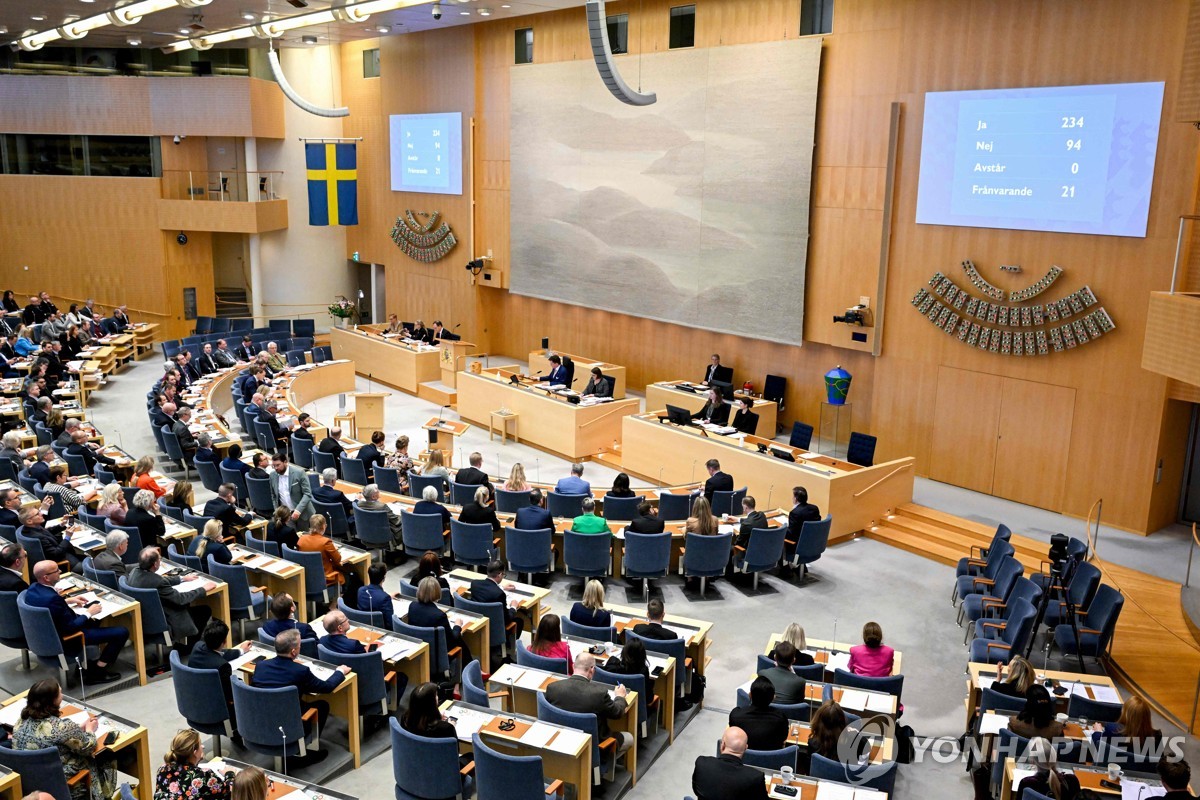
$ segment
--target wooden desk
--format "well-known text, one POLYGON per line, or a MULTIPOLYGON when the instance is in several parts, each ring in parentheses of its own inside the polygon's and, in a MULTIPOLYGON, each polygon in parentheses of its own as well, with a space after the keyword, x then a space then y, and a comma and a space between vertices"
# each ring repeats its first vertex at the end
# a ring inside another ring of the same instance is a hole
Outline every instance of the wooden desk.
MULTIPOLYGON (((692 668, 700 675, 704 674, 709 658, 707 651, 709 643, 708 635, 714 624, 710 622, 689 618, 667 613, 664 619, 664 626, 675 631, 685 640, 688 657, 692 659, 692 668)), ((605 608, 611 613, 613 626, 617 628, 618 633, 622 634, 627 627, 631 628, 648 620, 644 609, 625 605, 606 604, 605 608)))
MULTIPOLYGON (((688 409, 692 413, 699 412, 704 406, 708 398, 704 391, 690 392, 677 387, 681 384, 694 384, 689 381, 661 381, 646 385, 646 412, 664 412, 667 404, 688 409)), ((759 437, 774 438, 777 427, 778 403, 751 397, 735 391, 735 396, 745 399, 752 404, 751 411, 759 415, 756 433, 759 437)), ((731 425, 735 411, 731 406, 729 419, 731 425)))
POLYGON ((0 800, 21 800, 23 795, 20 775, 0 766, 0 800))
POLYGON ((100 584, 89 581, 81 576, 72 574, 61 578, 55 587, 65 598, 92 592, 107 607, 97 618, 103 626, 124 626, 129 632, 129 643, 133 649, 136 671, 138 675, 139 685, 145 685, 147 681, 146 665, 140 603, 127 595, 113 591, 100 584))
MULTIPOLYGON (((300 779, 259 767, 268 775, 269 785, 267 800, 310 800, 314 798, 327 798, 331 800, 357 800, 357 798, 317 784, 306 783, 300 779)), ((231 759, 221 757, 200 765, 202 767, 223 774, 227 772, 237 773, 253 765, 231 759)))
MULTIPOLYGON (((332 692, 303 696, 323 700, 329 703, 331 714, 339 717, 346 721, 348 728, 348 748, 353 757, 354 768, 361 766, 360 729, 357 676, 351 671, 345 678, 332 692)), ((272 659, 276 654, 273 648, 263 643, 254 641, 249 652, 230 663, 235 672, 239 672, 252 683, 253 679, 253 667, 242 667, 246 662, 260 655, 265 655, 272 659)), ((295 661, 310 667, 314 666, 328 670, 336 670, 337 666, 299 655, 295 661)))
MULTIPOLYGON (((546 687, 555 682, 567 679, 568 675, 512 664, 506 664, 489 677, 489 686, 494 689, 507 688, 516 707, 511 710, 517 713, 537 717, 537 696, 545 691, 546 687)), ((636 691, 628 690, 626 697, 626 709, 624 714, 616 720, 607 720, 610 731, 628 733, 633 739, 633 743, 628 751, 627 766, 632 778, 632 785, 636 785, 637 773, 637 753, 639 728, 638 721, 638 697, 636 691)))
POLYGON ((745 486, 761 507, 791 506, 791 488, 798 485, 807 487, 810 502, 832 517, 831 539, 848 536, 871 526, 896 507, 912 501, 915 458, 907 457, 865 468, 821 456, 789 462, 757 451, 757 437, 738 438, 715 435, 702 436, 700 429, 660 423, 656 415, 624 416, 622 455, 624 470, 669 484, 693 483, 698 475, 703 474, 705 462, 712 457, 720 460, 722 471, 733 476, 735 488, 745 486))
POLYGON ((640 401, 634 398, 589 406, 572 404, 543 390, 509 384, 508 370, 492 369, 477 375, 465 371, 458 376, 458 411, 462 418, 482 426, 488 423, 492 411, 504 407, 520 415, 526 422, 521 432, 522 441, 574 460, 584 459, 613 449, 614 443, 619 443, 622 437, 621 419, 639 411, 640 401))
MULTIPOLYGON (((894 718, 899 708, 899 702, 896 695, 881 691, 860 689, 827 684, 827 682, 810 680, 805 682, 805 699, 815 706, 820 705, 824 699, 824 693, 827 688, 831 691, 832 699, 848 711, 860 717, 864 717, 875 714, 884 714, 894 718)), ((755 676, 738 687, 748 695, 755 676)))
POLYGON ((623 399, 626 395, 626 368, 623 366, 554 350, 539 350, 529 352, 528 363, 529 375, 535 375, 540 372, 543 376, 549 374, 552 368, 549 357, 552 353, 572 360, 575 366, 573 376, 576 380, 573 388, 581 392, 591 378, 591 370, 595 367, 599 367, 605 376, 614 379, 613 395, 614 399, 623 399))
POLYGON ((335 359, 348 359, 355 363, 360 374, 370 375, 372 379, 415 395, 419 385, 426 382, 435 382, 440 379, 442 350, 437 346, 409 345, 398 338, 384 338, 380 330, 387 326, 359 326, 359 330, 335 328, 330 329, 330 341, 335 359))
POLYGON ((139 360, 145 355, 150 354, 154 348, 154 340, 160 326, 156 323, 135 323, 126 330, 131 334, 135 351, 135 358, 139 360))
MULTIPOLYGON (((452 626, 457 625, 461 628, 461 636, 474 657, 479 661, 483 672, 490 672, 490 622, 488 617, 449 606, 437 604, 446 614, 452 626)), ((406 623, 409 605, 416 600, 407 597, 393 598, 393 614, 406 623)))
POLYGON ((295 600, 297 617, 300 621, 308 622, 304 569, 299 565, 234 544, 230 546, 234 564, 240 564, 255 573, 255 585, 266 585, 268 594, 273 596, 282 593, 287 593, 295 600))
MULTIPOLYGON (((675 728, 676 682, 676 660, 672 657, 659 654, 648 650, 646 654, 648 666, 652 673, 657 668, 662 667, 658 676, 651 674, 652 687, 648 687, 649 693, 648 701, 652 701, 655 696, 661 699, 662 705, 663 724, 668 733, 669 743, 673 743, 675 728)), ((624 649, 622 645, 610 642, 599 642, 581 637, 563 635, 562 640, 568 643, 573 659, 583 650, 602 645, 607 649, 604 656, 596 656, 597 664, 602 667, 606 660, 611 657, 620 657, 624 649)))
MULTIPOLYGON (((1120 702, 1119 698, 1112 701, 1110 692, 1117 692, 1116 684, 1112 679, 1104 675, 1037 669, 1036 674, 1039 681, 1051 680, 1059 684, 1068 685, 1068 691, 1060 696, 1051 691, 1051 697, 1055 699, 1059 711, 1065 711, 1071 692, 1071 684, 1080 684, 1086 693, 1087 698, 1093 700, 1102 699, 1113 702, 1120 702), (1097 696, 1097 690, 1108 696, 1103 698, 1097 696)), ((981 697, 981 691, 984 686, 990 686, 997 673, 996 665, 971 661, 968 666, 966 709, 966 731, 972 728, 981 697)))
POLYGON ((335 541, 335 546, 341 556, 343 565, 353 569, 358 575, 362 585, 366 586, 370 584, 368 573, 371 562, 371 553, 341 542, 335 541))
MULTIPOLYGON (((804 652, 814 656, 814 662, 826 665, 826 672, 831 672, 838 667, 848 670, 848 666, 843 666, 842 661, 848 661, 849 648, 853 645, 843 642, 834 642, 830 640, 817 639, 806 636, 805 640, 806 648, 804 652), (835 649, 841 658, 835 656, 831 659, 835 649), (832 659, 834 666, 829 666, 832 659)), ((768 656, 782 638, 782 633, 772 633, 763 654, 768 656)), ((892 675, 902 674, 902 652, 895 649, 892 675)))
POLYGON ((478 733, 490 746, 500 749, 509 755, 535 755, 542 757, 544 777, 576 787, 576 800, 592 800, 592 744, 590 735, 574 729, 555 725, 530 717, 449 700, 441 706, 441 710, 454 724, 458 735, 460 752, 465 753, 471 750, 473 733, 478 733), (531 729, 555 729, 557 733, 549 737, 544 746, 521 741, 521 737, 531 729), (516 730, 509 732, 500 731, 496 725, 501 719, 512 719, 522 723, 516 730))
MULTIPOLYGON (((1061 771, 1073 773, 1079 781, 1082 790, 1113 797, 1121 797, 1121 789, 1112 789, 1100 785, 1101 779, 1107 779, 1107 769, 1103 767, 1091 767, 1059 763, 1058 767, 1061 771)), ((1019 783, 1016 760, 1009 756, 1005 761, 1004 777, 1001 784, 1000 800, 1017 800, 1013 787, 1014 781, 1019 783)), ((1161 782, 1155 773, 1135 773, 1125 769, 1123 776, 1156 786, 1161 786, 1161 782)), ((1033 773, 1028 768, 1021 776, 1033 773)))
MULTIPOLYGON (((535 631, 543 613, 548 610, 542 606, 542 602, 550 593, 550 589, 527 584, 506 580, 502 583, 510 603, 514 600, 518 601, 516 608, 529 616, 531 620, 530 630, 535 631)), ((450 584, 451 590, 463 594, 468 594, 470 583, 483 578, 487 575, 462 568, 456 568, 445 576, 450 584)))
MULTIPOLYGON (((870 755, 871 763, 879 764, 894 760, 895 744, 895 737, 870 734, 868 736, 872 743, 870 755)), ((784 745, 796 744, 803 749, 807 750, 811 732, 811 723, 790 721, 788 734, 784 745)))
POLYGON ((214 583, 214 588, 207 591, 205 596, 193 602, 209 608, 213 617, 226 621, 230 620, 230 609, 228 583, 204 573, 195 571, 181 564, 176 563, 163 558, 160 569, 165 568, 179 573, 181 578, 192 575, 199 576, 195 580, 180 584, 180 588, 186 588, 190 591, 192 584, 201 584, 208 582, 214 583))
MULTIPOLYGON (((103 749, 116 754, 120 760, 132 760, 132 775, 140 782, 135 795, 139 800, 152 800, 154 792, 153 771, 158 765, 150 759, 147 728, 104 710, 94 704, 83 702, 64 694, 60 709, 63 717, 85 711, 100 718, 100 730, 108 729, 120 734, 114 742, 111 733, 103 749)), ((26 690, 0 704, 0 717, 6 725, 15 725, 14 721, 25 706, 26 690)), ((0 792, 10 783, 0 781, 0 792)), ((28 786, 31 792, 41 787, 28 786)))

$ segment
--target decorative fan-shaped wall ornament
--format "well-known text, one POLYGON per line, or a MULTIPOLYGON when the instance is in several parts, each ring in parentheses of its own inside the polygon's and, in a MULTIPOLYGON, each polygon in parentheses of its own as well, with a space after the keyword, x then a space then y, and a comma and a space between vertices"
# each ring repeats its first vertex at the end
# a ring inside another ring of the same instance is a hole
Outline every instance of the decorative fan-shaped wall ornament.
POLYGON ((429 213, 406 210, 404 217, 398 217, 391 231, 391 239, 406 255, 415 260, 425 263, 431 263, 439 260, 448 254, 457 244, 457 240, 448 224, 443 221, 438 225, 440 212, 429 213), (417 217, 422 217, 425 221, 420 221, 417 217))
MULTIPOLYGON (((912 300, 913 306, 934 325, 971 347, 1003 355, 1024 356, 1040 356, 1071 349, 1099 338, 1115 329, 1115 324, 1090 287, 1086 285, 1055 302, 1025 306, 1003 305, 973 296, 941 272, 937 272, 928 281, 929 289, 920 288, 912 300), (1051 326, 1043 330, 1027 329, 1051 326)), ((1055 265, 1043 278, 1024 289, 1008 293, 1009 302, 1025 301, 1045 291, 1064 271, 1055 265)), ((980 275, 971 261, 967 260, 961 264, 968 281, 987 297, 1003 301, 1006 293, 990 283, 980 275)))

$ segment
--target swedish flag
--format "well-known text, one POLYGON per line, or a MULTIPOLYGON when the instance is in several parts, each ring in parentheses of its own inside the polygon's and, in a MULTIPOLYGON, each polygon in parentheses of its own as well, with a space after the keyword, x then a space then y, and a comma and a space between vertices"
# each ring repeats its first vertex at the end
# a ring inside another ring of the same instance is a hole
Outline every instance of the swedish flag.
POLYGON ((356 145, 352 143, 308 143, 306 147, 306 161, 310 218, 310 226, 358 225, 357 193, 356 145))

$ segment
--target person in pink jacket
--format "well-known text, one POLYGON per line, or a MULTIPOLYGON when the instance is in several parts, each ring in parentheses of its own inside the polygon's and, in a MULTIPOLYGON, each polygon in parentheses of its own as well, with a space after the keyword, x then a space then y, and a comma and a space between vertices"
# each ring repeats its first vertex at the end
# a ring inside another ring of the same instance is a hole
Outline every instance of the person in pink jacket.
POLYGON ((870 677, 888 677, 892 675, 894 666, 894 649, 882 643, 883 637, 881 626, 877 622, 871 621, 864 625, 863 632, 864 644, 850 648, 849 670, 855 674, 870 677))
POLYGON ((541 618, 530 649, 534 653, 540 656, 550 658, 561 658, 566 660, 568 676, 573 673, 573 658, 568 644, 562 640, 560 617, 555 614, 547 614, 541 618))

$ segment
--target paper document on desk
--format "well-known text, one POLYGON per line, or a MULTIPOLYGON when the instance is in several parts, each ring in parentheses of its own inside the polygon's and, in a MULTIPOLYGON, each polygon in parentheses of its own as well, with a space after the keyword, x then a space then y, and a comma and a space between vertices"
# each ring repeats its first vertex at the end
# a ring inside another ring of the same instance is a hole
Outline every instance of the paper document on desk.
POLYGON ((1012 787, 1014 791, 1018 788, 1020 782, 1026 778, 1036 774, 1036 770, 1024 766, 1014 765, 1013 774, 1012 787))
MULTIPOLYGON (((855 800, 855 789, 850 786, 841 784, 825 782, 820 782, 818 786, 816 794, 816 800, 855 800)), ((784 795, 774 795, 777 797, 784 797, 784 795)))
POLYGON ((1087 689, 1091 688, 1097 702, 1101 702, 1119 704, 1122 702, 1119 694, 1114 687, 1099 685, 1088 685, 1080 682, 1073 685, 1070 690, 1070 694, 1082 697, 1086 699, 1091 699, 1088 694, 1087 689))
POLYGON ((316 679, 322 681, 328 680, 335 672, 335 669, 322 666, 310 661, 305 661, 304 663, 310 670, 316 679))
POLYGON ((830 653, 828 657, 826 668, 831 671, 838 669, 849 671, 850 653, 830 653))
POLYGON ((1120 783, 1122 800, 1143 800, 1147 798, 1164 796, 1166 792, 1165 786, 1146 783, 1128 778, 1123 778, 1120 783))
MULTIPOLYGON (((98 601, 100 605, 100 612, 91 617, 98 620, 106 618, 110 616, 123 608, 123 604, 118 604, 102 598, 94 591, 90 591, 76 596, 88 603, 92 601, 98 601)), ((81 607, 73 610, 86 616, 86 611, 81 607)))
POLYGON ((20 720, 20 716, 25 706, 24 700, 16 700, 1 708, 0 709, 0 725, 14 729, 20 720))
POLYGON ((457 739, 465 741, 470 741, 472 735, 477 732, 492 718, 491 714, 456 705, 448 710, 448 716, 456 718, 454 723, 457 739))
POLYGON ((394 598, 392 602, 393 608, 393 612, 395 616, 402 619, 407 616, 411 600, 408 598, 394 598))
POLYGON ((554 677, 541 672, 531 670, 527 670, 515 681, 515 685, 521 688, 533 690, 539 690, 548 677, 554 677))
POLYGON ((557 729, 548 725, 541 723, 533 723, 525 733, 520 737, 519 741, 523 744, 533 748, 542 748, 546 746, 550 740, 557 733, 557 729))
POLYGON ((269 573, 282 576, 285 573, 290 570, 293 565, 289 562, 272 558, 268 556, 266 562, 259 568, 269 573))
POLYGON ((893 696, 888 694, 868 693, 865 709, 872 712, 879 713, 891 713, 893 710, 893 696))
POLYGON ((989 688, 996 682, 996 678, 993 676, 981 676, 976 680, 980 689, 989 688))
POLYGON ((229 663, 233 671, 236 671, 244 665, 254 659, 268 657, 266 651, 251 647, 249 651, 240 655, 229 663))
POLYGON ((71 545, 81 550, 88 551, 104 545, 104 539, 97 534, 90 531, 84 532, 76 532, 71 535, 70 542, 71 545))
POLYGON ((852 689, 844 689, 841 696, 840 705, 846 708, 858 710, 866 709, 868 701, 868 693, 864 691, 852 689))
POLYGON ((383 639, 378 651, 384 661, 394 661, 405 657, 418 648, 419 644, 410 642, 402 639, 394 639, 390 637, 383 639))
POLYGON ((991 713, 983 713, 980 724, 980 734, 997 734, 1008 726, 1009 717, 1003 715, 991 713))

